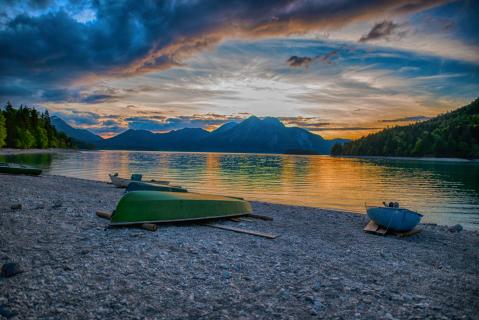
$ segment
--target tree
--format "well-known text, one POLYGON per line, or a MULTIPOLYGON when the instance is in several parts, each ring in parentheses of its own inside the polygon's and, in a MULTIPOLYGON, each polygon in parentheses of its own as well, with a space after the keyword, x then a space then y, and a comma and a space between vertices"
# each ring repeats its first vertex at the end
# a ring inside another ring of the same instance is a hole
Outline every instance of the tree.
POLYGON ((385 129, 380 132, 366 136, 357 140, 346 143, 339 148, 335 146, 332 150, 332 155, 355 155, 378 156, 414 156, 421 157, 425 156, 448 157, 479 158, 479 98, 468 105, 451 112, 446 113, 430 120, 406 126, 399 126, 385 129))
POLYGON ((4 116, 2 112, 0 112, 0 147, 2 147, 6 144, 7 132, 6 125, 6 121, 4 116))
POLYGON ((36 109, 21 105, 17 110, 9 101, 4 110, 0 110, 0 147, 6 146, 12 148, 41 148, 56 147, 69 148, 73 147, 72 140, 63 134, 56 131, 50 120, 48 110, 41 114, 36 109))

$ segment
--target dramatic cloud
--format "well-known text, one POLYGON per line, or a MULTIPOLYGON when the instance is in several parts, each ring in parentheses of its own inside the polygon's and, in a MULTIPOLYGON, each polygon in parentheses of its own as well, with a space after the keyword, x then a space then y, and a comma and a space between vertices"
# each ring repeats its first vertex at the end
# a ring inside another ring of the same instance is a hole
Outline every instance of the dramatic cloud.
POLYGON ((24 1, 0 0, 0 102, 12 101, 15 105, 25 104, 48 108, 51 113, 65 112, 70 122, 107 136, 131 128, 145 128, 155 131, 165 131, 186 127, 200 127, 211 130, 235 117, 304 115, 303 117, 281 118, 287 126, 297 126, 318 131, 324 136, 354 138, 367 133, 367 128, 384 127, 391 123, 380 119, 401 119, 410 115, 434 116, 477 97, 479 80, 478 71, 476 2, 459 1, 403 0, 334 1, 326 0, 225 1, 221 0, 110 1, 106 0, 28 0, 24 1), (72 113, 71 110, 96 113, 97 117, 88 114, 72 113), (396 42, 407 27, 407 34, 396 42))
POLYGON ((34 81, 73 81, 80 77, 121 76, 147 72, 182 65, 186 59, 229 38, 259 38, 284 36, 343 26, 356 21, 365 20, 386 14, 400 14, 419 11, 444 2, 440 0, 342 1, 333 5, 328 1, 283 0, 279 1, 243 1, 233 2, 220 0, 198 1, 151 1, 147 2, 132 0, 117 1, 114 6, 108 1, 72 1, 61 1, 56 6, 54 1, 47 7, 48 1, 30 1, 37 9, 33 15, 17 2, 9 1, 4 8, 7 18, 2 20, 0 31, 0 49, 2 53, 0 60, 3 82, 9 77, 17 77, 34 81))
POLYGON ((405 31, 399 31, 400 26, 394 22, 385 20, 385 21, 375 24, 368 34, 363 36, 359 40, 359 42, 365 42, 382 39, 389 39, 391 36, 396 35, 400 37, 404 35, 405 31))

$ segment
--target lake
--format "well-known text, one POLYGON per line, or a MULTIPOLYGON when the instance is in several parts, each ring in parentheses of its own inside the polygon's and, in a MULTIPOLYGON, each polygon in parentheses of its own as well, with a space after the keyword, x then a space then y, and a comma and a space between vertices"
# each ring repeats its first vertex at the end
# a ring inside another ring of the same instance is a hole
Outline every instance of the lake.
POLYGON ((369 205, 381 204, 382 201, 397 201, 403 206, 424 213, 423 222, 451 225, 461 223, 465 228, 479 230, 479 162, 471 162, 343 158, 338 158, 327 156, 306 156, 259 154, 197 153, 133 151, 83 151, 60 154, 48 154, 0 156, 0 161, 7 161, 39 165, 48 173, 95 180, 108 181, 108 173, 119 172, 120 176, 128 176, 132 173, 142 173, 145 178, 166 179, 185 187, 194 192, 240 196, 250 200, 344 210, 365 213, 365 202, 369 205))

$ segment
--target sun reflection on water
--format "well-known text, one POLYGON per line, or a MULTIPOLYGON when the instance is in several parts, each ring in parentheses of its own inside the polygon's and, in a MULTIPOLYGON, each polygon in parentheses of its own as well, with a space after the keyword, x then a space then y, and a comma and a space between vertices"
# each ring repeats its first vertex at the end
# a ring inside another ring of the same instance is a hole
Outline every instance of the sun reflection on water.
POLYGON ((451 224, 460 223, 470 229, 479 229, 479 163, 373 160, 345 158, 337 158, 326 156, 307 156, 256 154, 197 153, 118 151, 70 152, 59 155, 29 155, 5 157, 0 160, 27 163, 35 163, 43 167, 49 173, 103 181, 108 181, 108 173, 117 172, 122 176, 128 177, 133 173, 142 173, 145 178, 166 179, 196 192, 241 196, 251 200, 336 209, 364 213, 364 204, 379 204, 383 201, 399 201, 402 205, 425 214, 424 221, 442 224, 451 224))

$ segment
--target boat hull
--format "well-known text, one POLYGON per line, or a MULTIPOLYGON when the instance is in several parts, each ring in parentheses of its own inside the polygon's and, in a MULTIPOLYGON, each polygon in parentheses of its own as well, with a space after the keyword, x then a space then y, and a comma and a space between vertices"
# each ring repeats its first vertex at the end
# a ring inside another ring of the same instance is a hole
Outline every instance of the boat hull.
POLYGON ((41 174, 42 170, 37 168, 23 165, 9 164, 1 164, 0 167, 0 173, 13 174, 17 174, 32 175, 36 176, 40 174, 41 174))
POLYGON ((177 192, 188 192, 187 189, 182 188, 178 186, 173 186, 156 184, 152 183, 142 182, 138 182, 132 181, 134 182, 129 183, 127 189, 126 187, 126 192, 139 191, 156 191, 177 192))
POLYGON ((383 228, 399 232, 406 232, 411 230, 421 221, 422 215, 416 212, 403 208, 375 207, 367 207, 367 213, 370 219, 383 228))
POLYGON ((208 195, 193 193, 171 192, 145 191, 133 191, 125 194, 119 202, 111 218, 111 225, 129 225, 145 223, 161 223, 187 221, 202 220, 245 215, 250 214, 252 210, 250 203, 240 199, 221 196, 208 195))
MULTIPOLYGON (((127 188, 130 183, 134 181, 134 180, 122 178, 115 175, 113 175, 109 174, 112 184, 119 188, 127 188)), ((162 185, 168 185, 169 183, 169 181, 157 180, 152 180, 148 183, 152 183, 162 185)))

